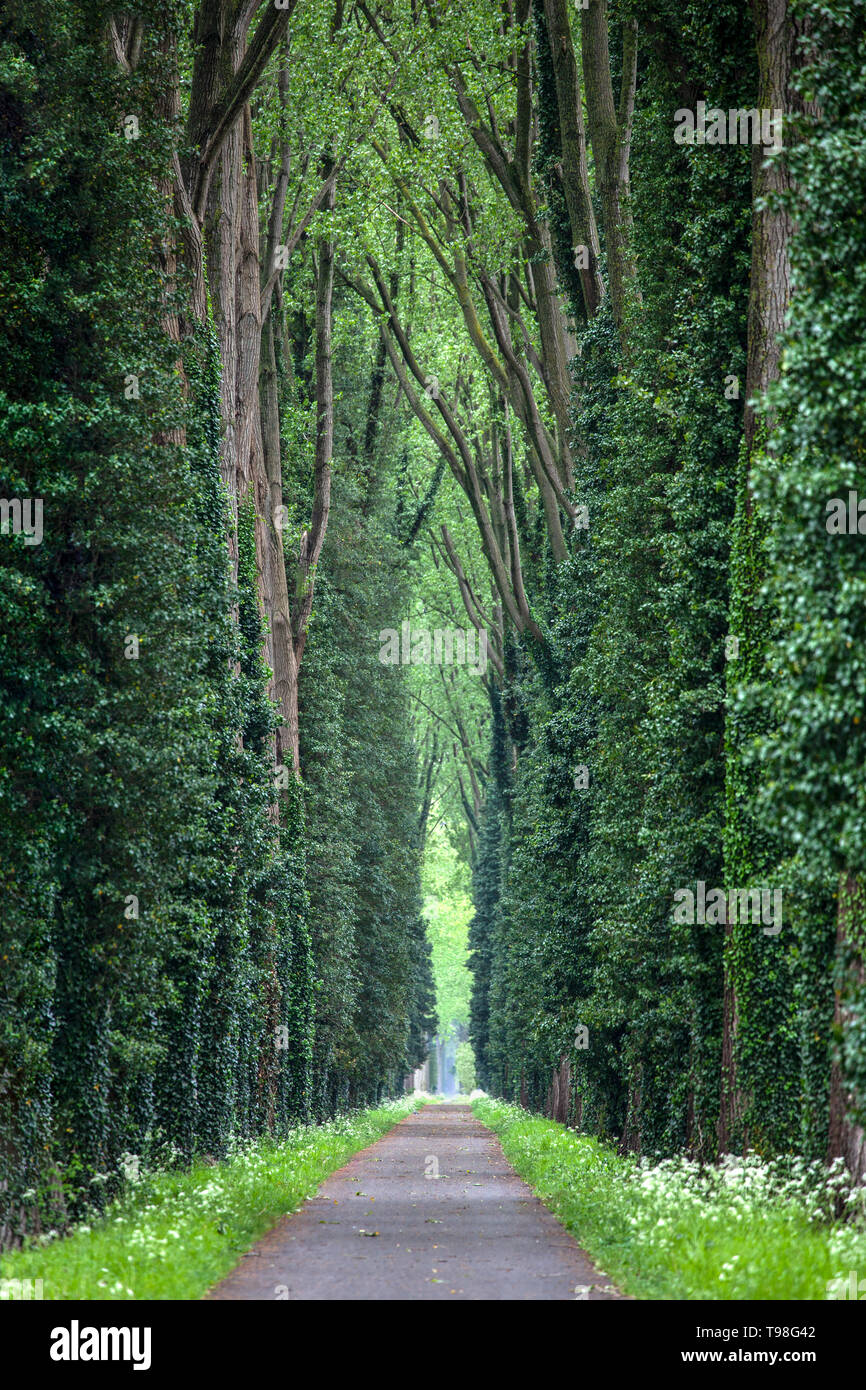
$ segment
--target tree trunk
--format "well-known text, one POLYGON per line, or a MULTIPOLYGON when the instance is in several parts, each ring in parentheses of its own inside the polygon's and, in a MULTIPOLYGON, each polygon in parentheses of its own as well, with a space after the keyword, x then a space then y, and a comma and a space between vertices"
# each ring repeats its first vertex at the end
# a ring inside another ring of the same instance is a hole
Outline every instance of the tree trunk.
POLYGON ((599 266, 600 251, 597 227, 590 192, 580 83, 569 20, 566 0, 544 0, 544 11, 548 32, 555 82, 561 146, 561 178, 574 248, 586 247, 586 266, 581 256, 577 265, 587 318, 593 318, 605 293, 599 266))
MULTIPOLYGON (((828 1162, 838 1157, 843 1158, 855 1182, 862 1183, 866 1177, 866 1132, 848 1118, 848 1110, 853 1098, 845 1082, 841 1061, 837 1056, 831 1063, 829 1105, 828 1162)), ((839 888, 836 937, 837 962, 841 977, 835 992, 834 1031, 841 1036, 848 1021, 844 997, 845 983, 850 982, 862 987, 865 975, 863 956, 857 952, 853 964, 846 963, 852 933, 850 929, 855 912, 862 917, 863 892, 861 884, 853 875, 842 875, 839 888)))
POLYGON ((622 83, 618 108, 614 102, 610 65, 607 0, 594 0, 582 14, 582 56, 590 138, 600 193, 612 307, 615 320, 624 339, 627 296, 630 285, 637 296, 636 270, 631 248, 632 218, 630 203, 629 157, 637 69, 637 32, 634 18, 624 23, 622 83))
MULTIPOLYGON (((291 642, 286 664, 287 682, 287 717, 286 748, 291 750, 293 768, 296 776, 300 776, 298 707, 299 677, 314 594, 315 574, 329 519, 333 438, 333 387, 331 354, 334 271, 334 246, 327 236, 320 242, 316 282, 315 361, 316 431, 313 504, 309 529, 303 532, 290 598, 291 610, 291 642)), ((322 205, 327 213, 335 207, 335 189, 332 183, 322 205)), ((327 160, 324 175, 329 173, 327 160)))

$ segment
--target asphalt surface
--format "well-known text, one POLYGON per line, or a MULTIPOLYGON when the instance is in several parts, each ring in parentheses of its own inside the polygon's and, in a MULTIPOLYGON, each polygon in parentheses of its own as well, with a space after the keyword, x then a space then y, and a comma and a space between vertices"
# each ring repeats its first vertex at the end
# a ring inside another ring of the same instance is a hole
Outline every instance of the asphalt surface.
POLYGON ((298 1212, 281 1220, 206 1297, 221 1300, 608 1300, 622 1297, 509 1165, 494 1134, 475 1119, 468 1104, 432 1104, 414 1113, 328 1178, 298 1212))

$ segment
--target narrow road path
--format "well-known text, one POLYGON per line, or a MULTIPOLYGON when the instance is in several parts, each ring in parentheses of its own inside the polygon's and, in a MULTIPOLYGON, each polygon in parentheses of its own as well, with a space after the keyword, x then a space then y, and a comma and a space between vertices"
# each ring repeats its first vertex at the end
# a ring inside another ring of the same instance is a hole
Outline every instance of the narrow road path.
POLYGON ((299 1212, 283 1219, 208 1296, 212 1299, 231 1300, 606 1300, 620 1297, 563 1227, 514 1173, 493 1133, 477 1122, 467 1104, 433 1104, 412 1115, 330 1177, 299 1212))

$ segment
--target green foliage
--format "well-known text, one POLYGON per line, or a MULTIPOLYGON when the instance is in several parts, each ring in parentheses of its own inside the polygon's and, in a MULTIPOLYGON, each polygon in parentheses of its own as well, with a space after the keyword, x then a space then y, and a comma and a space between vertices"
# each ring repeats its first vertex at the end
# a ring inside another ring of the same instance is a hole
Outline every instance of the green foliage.
POLYGON ((366 457, 361 470, 354 441, 363 436, 374 387, 367 342, 346 336, 335 353, 335 383, 341 402, 335 449, 335 478, 328 532, 319 568, 314 609, 301 676, 301 760, 308 817, 310 923, 316 974, 316 1114, 331 1114, 335 1105, 367 1103, 398 1087, 407 1072, 422 1064, 437 1023, 430 953, 423 917, 421 886, 422 831, 418 818, 419 750, 413 737, 408 672, 379 662, 380 630, 399 625, 410 601, 411 563, 394 520, 392 482, 401 455, 381 448, 366 457))
POLYGON ((476 1088, 477 1080, 474 1055, 470 1042, 464 1040, 457 1044, 455 1059, 457 1078, 460 1091, 464 1094, 470 1094, 476 1088))
MULTIPOLYGON (((686 70, 691 93, 723 108, 752 106, 757 79, 754 39, 735 6, 654 5, 650 38, 642 46, 631 157, 634 245, 643 303, 633 310, 624 353, 605 309, 584 329, 575 374, 575 496, 589 508, 590 527, 562 566, 526 566, 532 604, 544 617, 549 644, 543 665, 513 655, 504 686, 504 751, 491 761, 503 770, 485 808, 475 879, 473 1034, 483 1086, 535 1108, 550 1104, 555 1073, 568 1061, 574 1123, 642 1152, 716 1154, 721 1101, 728 1119, 727 1146, 821 1157, 826 1154, 831 1060, 838 1061, 852 1121, 864 1119, 862 843, 863 573, 858 537, 827 534, 827 504, 862 485, 863 167, 863 17, 850 5, 804 3, 797 13, 811 27, 800 91, 821 113, 799 121, 783 156, 791 167, 793 298, 779 381, 763 407, 767 418, 749 457, 741 438, 751 220, 751 160, 742 147, 676 146, 671 137, 686 70), (672 919, 673 894, 698 882, 783 891, 782 934, 764 934, 753 924, 677 926, 672 919)), ((542 175, 561 291, 575 305, 555 161, 558 135, 541 11, 535 14, 542 175)), ((532 529, 517 507, 522 543, 531 548, 532 529)))
MULTIPOLYGON (((745 151, 678 148, 670 138, 679 95, 657 46, 642 66, 632 149, 635 244, 644 303, 632 326, 628 358, 622 358, 606 309, 585 329, 576 372, 576 496, 589 508, 589 536, 575 542, 572 558, 538 584, 550 635, 551 679, 522 674, 511 684, 509 732, 518 753, 510 804, 513 818, 494 954, 489 1000, 499 1051, 495 1072, 478 1069, 484 1084, 541 1108, 561 1058, 569 1058, 575 1080, 574 1115, 582 1125, 649 1149, 714 1148, 720 1071, 722 939, 708 928, 675 931, 671 919, 674 890, 697 881, 720 882, 723 811, 724 647, 727 601, 727 560, 740 420, 737 406, 724 398, 725 373, 744 375, 750 164, 745 151), (579 1027, 589 1029, 588 1047, 575 1045, 579 1027), (575 770, 583 767, 589 785, 575 785, 575 770)), ((722 7, 692 62, 709 100, 738 105, 754 61, 733 7, 722 7)), ((698 6, 658 16, 671 47, 684 47, 696 21, 698 6)))
POLYGON ((469 919, 472 914, 470 874, 464 861, 459 857, 443 825, 428 834, 423 871, 424 911, 428 927, 436 989, 436 1007, 441 1026, 440 1035, 443 1039, 455 1030, 464 1031, 469 1027, 471 977, 467 961, 469 919))
MULTIPOLYGON (((808 63, 799 79, 804 99, 819 102, 820 119, 802 118, 800 138, 789 156, 794 183, 790 209, 799 227, 792 244, 793 301, 783 354, 783 372, 768 405, 779 417, 771 439, 754 463, 754 491, 766 537, 762 559, 765 600, 774 614, 758 689, 770 711, 769 727, 755 738, 749 768, 760 767, 755 809, 777 837, 795 941, 794 978, 798 1004, 797 1041, 803 1065, 804 1141, 810 1151, 821 1152, 826 1138, 827 1054, 831 1047, 834 983, 840 988, 851 1022, 839 1055, 858 1124, 866 1120, 866 1072, 862 1042, 864 921, 860 888, 864 866, 863 765, 864 650, 863 595, 866 572, 859 536, 828 533, 828 504, 863 486, 863 317, 866 307, 863 217, 864 64, 866 29, 860 8, 844 3, 798 5, 814 30, 808 63), (837 913, 842 917, 843 942, 834 979, 833 963, 837 913)), ((755 703, 754 689, 742 695, 746 711, 755 703)))
MULTIPOLYGON (((27 548, 21 536, 2 537, 3 647, 2 833, 4 870, 2 1096, 5 1235, 13 1236, 26 1222, 19 1203, 36 1203, 61 1220, 66 1204, 114 1190, 120 1152, 157 1141, 156 1073, 177 1041, 169 1022, 185 985, 171 983, 169 960, 188 973, 210 930, 206 907, 187 881, 183 865, 196 854, 214 783, 212 647, 219 646, 227 574, 215 571, 198 518, 217 506, 201 465, 171 440, 195 418, 184 405, 171 346, 159 325, 172 287, 154 267, 150 241, 164 219, 157 180, 170 154, 171 132, 154 112, 161 60, 151 53, 127 88, 101 58, 103 14, 64 6, 50 18, 28 5, 5 35, 3 297, 11 316, 3 347, 3 495, 40 498, 44 517, 43 543, 27 548), (150 138, 125 141, 121 119, 132 99, 150 138)), ((187 1120, 164 1138, 185 1147, 187 1120)))
MULTIPOLYGON (((421 917, 413 751, 401 686, 373 709, 378 728, 354 729, 345 778, 356 796, 344 821, 351 865, 369 864, 337 925, 353 942, 348 1056, 333 1080, 326 1026, 314 1045, 317 975, 332 967, 314 861, 335 821, 334 801, 311 838, 303 788, 293 782, 276 801, 272 753, 275 713, 268 700, 252 505, 238 507, 236 586, 231 582, 227 544, 229 513, 219 474, 221 365, 212 327, 185 341, 183 382, 164 315, 184 298, 153 252, 168 231, 161 188, 178 133, 159 112, 169 71, 151 25, 138 67, 125 77, 105 60, 104 8, 68 6, 46 17, 30 5, 4 31, 2 108, 4 261, 0 286, 10 325, 2 344, 2 496, 41 499, 45 536, 32 547, 20 533, 0 537, 0 601, 3 605, 0 798, 4 901, 0 1006, 1 1243, 104 1205, 122 1186, 129 1156, 146 1165, 222 1156, 236 1142, 275 1135, 358 1097, 378 1098, 422 1059, 433 1020, 430 963, 421 917), (369 768, 366 740, 392 749, 395 762, 369 768), (120 117, 132 107, 138 114, 141 138, 126 140, 120 117)), ((379 626, 385 583, 372 598, 337 612, 335 624, 357 622, 365 653, 356 682, 355 650, 344 651, 340 672, 347 708, 370 704, 376 647, 366 626, 379 626)), ((310 455, 300 427, 296 490, 301 502, 310 455)), ((340 777, 340 744, 329 743, 322 778, 340 777)), ((343 1023, 343 1000, 334 989, 326 1002, 343 1023)), ((303 401, 285 415, 288 431, 303 414, 303 401)))
MULTIPOLYGON (((534 2, 519 26, 486 0, 428 15, 398 3, 372 27, 309 4, 293 20, 288 100, 270 67, 252 105, 264 228, 279 143, 291 146, 286 218, 316 195, 324 149, 340 161, 336 210, 314 210, 273 301, 288 579, 314 505, 316 252, 326 231, 338 246, 333 342, 335 421, 330 513, 300 677, 300 779, 276 790, 254 488, 238 499, 235 535, 219 468, 226 393, 214 324, 191 326, 188 285, 164 249, 174 227, 164 199, 184 136, 167 103, 174 43, 187 89, 189 6, 145 6, 142 55, 130 73, 106 60, 106 4, 63 0, 50 14, 19 0, 0 29, 0 498, 41 503, 41 542, 8 525, 0 537, 0 1245, 115 1198, 131 1154, 150 1164, 210 1156, 398 1091, 437 1033, 458 1046, 461 1079, 538 1110, 562 1096, 573 1124, 635 1152, 717 1158, 721 1102, 728 1148, 825 1155, 832 1062, 855 1123, 866 1122, 864 572, 859 536, 827 532, 827 502, 863 488, 865 22, 852 0, 796 0, 810 35, 800 90, 821 114, 800 119, 790 148, 793 296, 780 372, 750 454, 742 441, 754 169, 748 148, 674 143, 674 114, 687 99, 748 109, 758 89, 754 31, 737 5, 656 0, 642 12, 630 173, 637 285, 623 338, 608 306, 584 323, 562 182, 557 100, 543 5, 534 2), (492 311, 511 334, 548 436, 557 435, 536 295, 524 262, 550 255, 573 341, 570 501, 588 507, 589 531, 564 523, 566 558, 554 563, 529 436, 478 338, 492 311), (467 627, 468 594, 496 649, 486 672, 380 661, 382 629, 467 627), (783 889, 782 934, 673 922, 674 893, 705 885, 783 889), (463 431, 457 466, 392 385, 371 283, 395 304, 431 414, 463 431), (536 140, 496 179, 460 108, 471 100, 510 150, 528 78, 536 140), (493 532, 519 567, 533 623, 519 633, 487 568, 493 532), (467 504, 468 458, 511 474, 514 527, 492 473, 467 504), (122 119, 133 110, 141 133, 127 140, 122 119)), ((611 0, 611 61, 615 88, 630 0, 611 0)), ((712 1262, 694 1261, 681 1287, 706 1288, 712 1262)), ((675 1287, 659 1269, 645 1288, 675 1287)))

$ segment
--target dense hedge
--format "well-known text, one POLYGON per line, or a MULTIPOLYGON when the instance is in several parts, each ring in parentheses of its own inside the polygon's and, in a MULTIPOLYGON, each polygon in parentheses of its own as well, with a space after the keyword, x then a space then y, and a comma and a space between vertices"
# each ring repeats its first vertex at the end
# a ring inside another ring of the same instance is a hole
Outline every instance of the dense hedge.
MULTIPOLYGON (((215 331, 201 331, 184 342, 183 379, 163 324, 174 297, 185 293, 159 267, 166 212, 159 190, 177 135, 159 114, 163 58, 154 44, 124 81, 105 57, 105 6, 69 3, 50 9, 21 3, 0 30, 1 229, 0 496, 42 502, 41 544, 10 528, 0 538, 0 857, 3 901, 0 966, 0 1244, 103 1203, 137 1165, 223 1155, 232 1144, 401 1088, 404 1072, 420 1062, 432 1026, 429 959, 418 903, 419 843, 406 829, 416 809, 414 753, 399 687, 379 709, 379 727, 367 733, 386 756, 371 772, 367 745, 357 737, 341 765, 348 722, 328 731, 311 785, 275 789, 271 739, 276 716, 267 696, 252 506, 238 508, 238 585, 231 583, 227 543, 229 511, 218 468, 220 363, 215 331), (326 830, 338 832, 336 798, 351 830, 352 890, 334 920, 345 941, 352 1009, 332 985, 323 1011, 322 980, 340 967, 324 928, 331 908, 314 871, 322 849, 317 782, 333 777, 326 830), (388 752, 399 762, 403 801, 391 799, 388 752), (122 121, 133 101, 140 137, 127 140, 122 121), (345 1033, 336 1043, 324 1023, 330 1008, 345 1033)), ((378 671, 347 661, 354 678, 345 705, 368 704, 378 671)), ((327 689, 313 712, 328 727, 327 689)), ((346 621, 348 598, 332 617, 346 621)))
MULTIPOLYGON (((493 722, 492 767, 499 770, 475 871, 473 1037, 483 1086, 549 1112, 562 1063, 569 1068, 568 1118, 631 1149, 717 1153, 722 1086, 736 1086, 731 1145, 826 1154, 831 1059, 836 1056, 861 1121, 864 1078, 862 954, 862 557, 856 537, 828 537, 824 505, 861 481, 863 272, 863 95, 864 17, 857 6, 802 3, 815 40, 802 94, 820 103, 822 120, 804 124, 791 159, 795 180, 794 301, 772 428, 748 461, 742 444, 751 225, 751 153, 748 148, 675 145, 672 136, 684 72, 696 95, 724 108, 755 105, 758 75, 754 33, 737 5, 657 4, 637 12, 643 34, 631 162, 636 257, 643 302, 633 313, 625 355, 605 309, 583 330, 575 377, 576 499, 589 506, 590 524, 559 571, 533 575, 532 600, 545 617, 547 648, 543 662, 529 647, 505 686, 506 734, 493 722), (782 934, 735 927, 726 951, 724 927, 676 925, 673 893, 702 880, 709 886, 783 889, 782 934), (725 978, 737 1001, 733 1058, 723 1057, 725 978), (839 883, 846 885, 845 949, 834 968, 839 883), (834 969, 843 1000, 845 1029, 834 1023, 834 969)), ((556 150, 555 114, 543 46, 538 59, 542 146, 556 150)), ((566 256, 556 258, 564 297, 574 302, 566 256)), ((563 218, 553 187, 550 214, 555 236, 563 218)))

